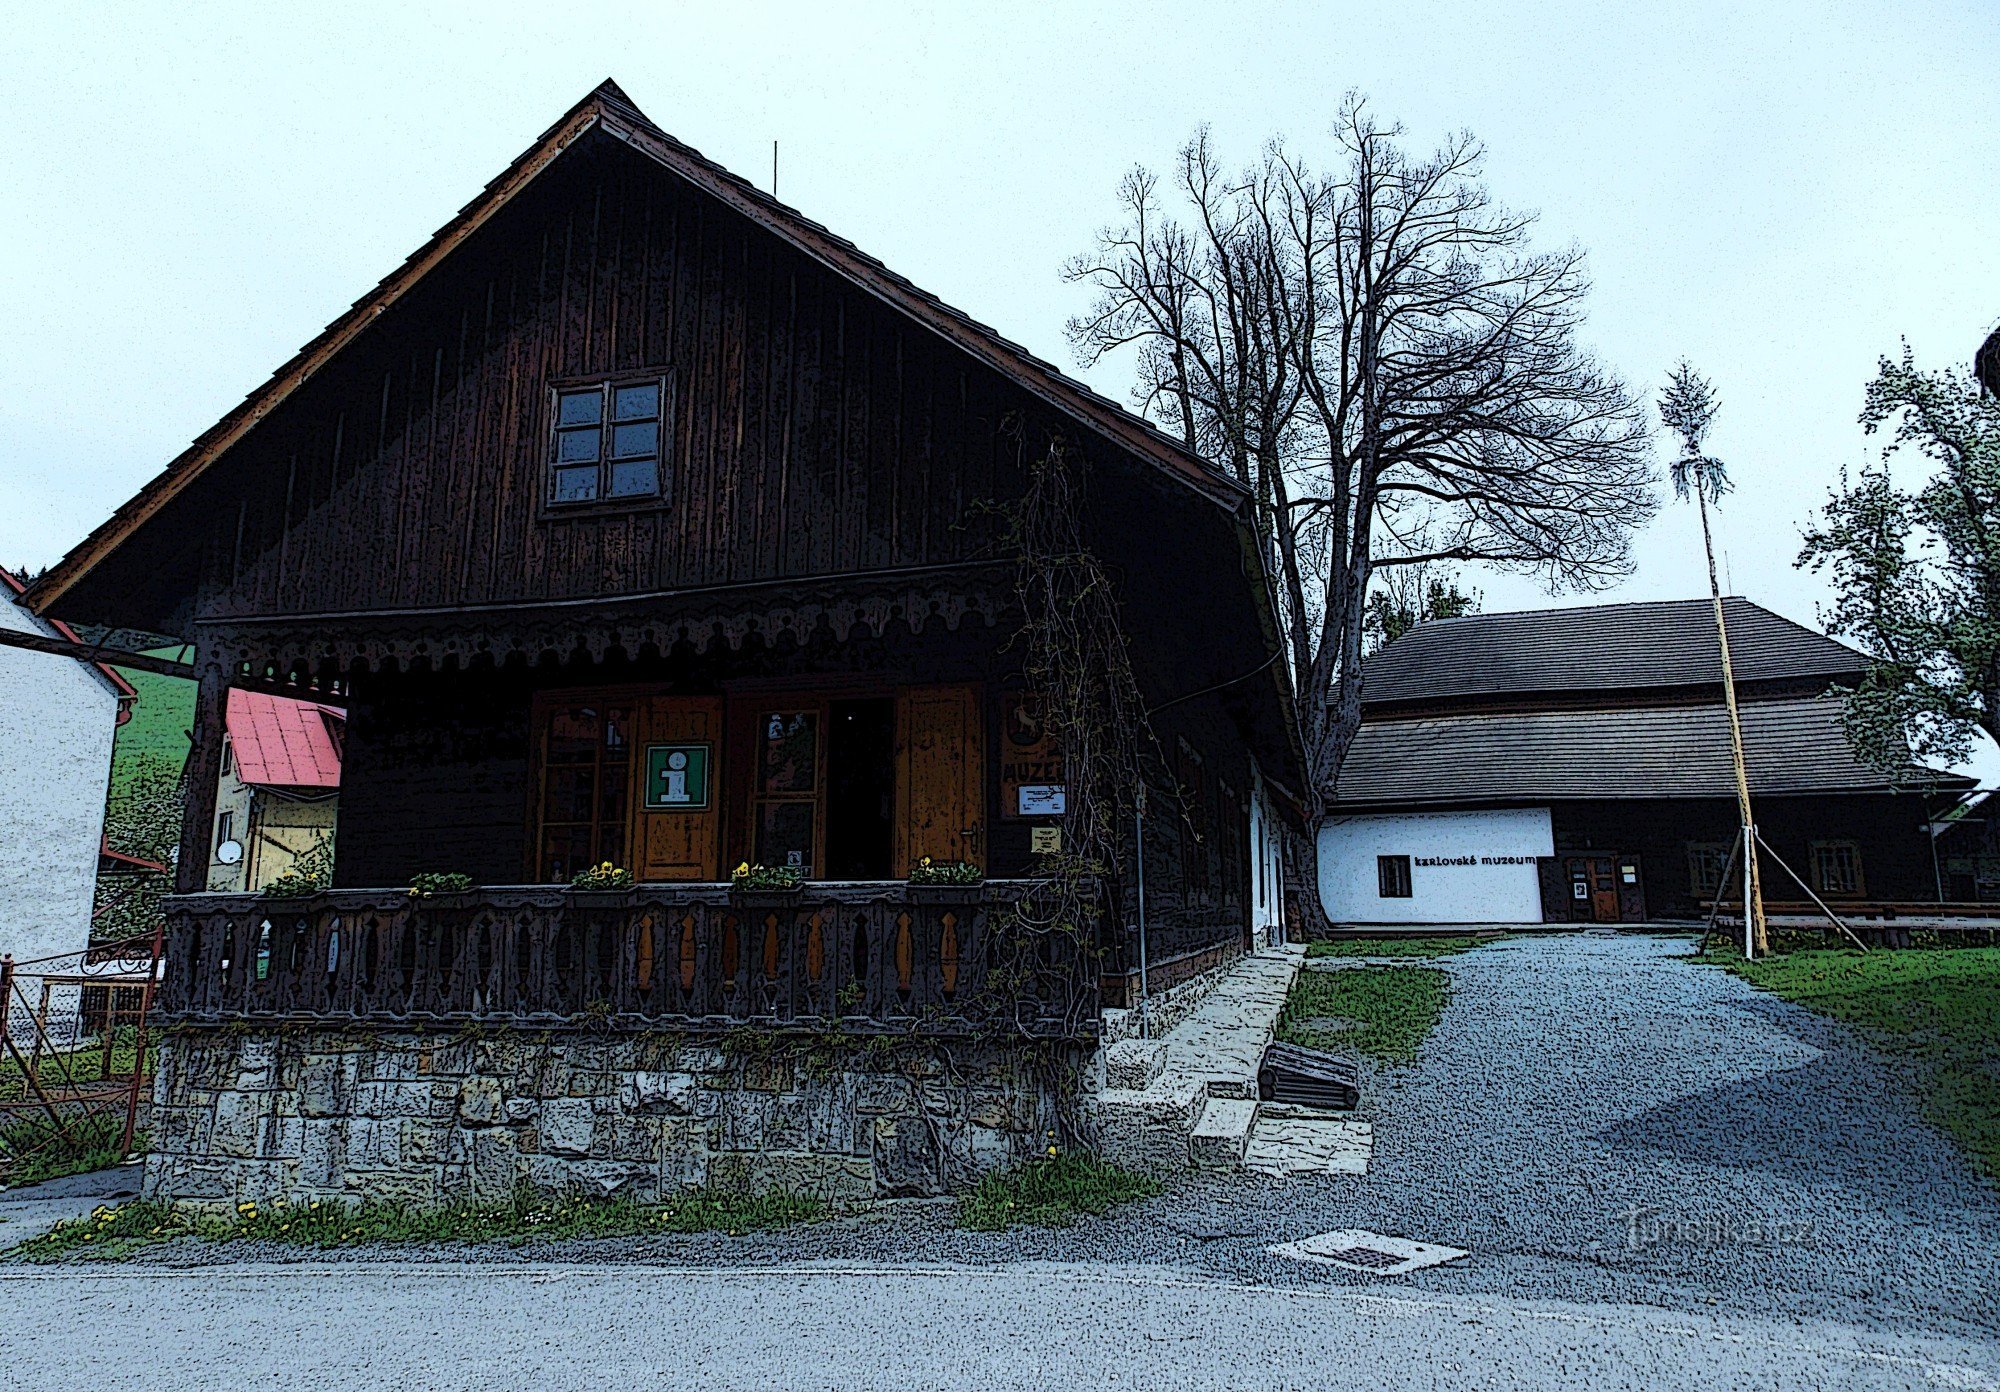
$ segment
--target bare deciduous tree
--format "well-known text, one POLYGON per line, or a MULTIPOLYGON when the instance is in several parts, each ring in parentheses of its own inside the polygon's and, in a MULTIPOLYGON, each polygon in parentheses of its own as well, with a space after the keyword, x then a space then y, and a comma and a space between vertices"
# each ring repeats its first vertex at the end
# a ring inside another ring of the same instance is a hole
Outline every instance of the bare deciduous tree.
POLYGON ((1575 340, 1587 287, 1580 250, 1538 251, 1528 243, 1534 218, 1497 207, 1481 180, 1482 147, 1462 133, 1421 159, 1405 153, 1399 127, 1378 125, 1359 96, 1348 96, 1336 119, 1337 167, 1323 175, 1275 140, 1249 168, 1226 174, 1204 130, 1182 148, 1167 192, 1153 173, 1137 168, 1119 186, 1123 223, 1100 232, 1095 249, 1066 265, 1066 277, 1097 289, 1091 310, 1068 327, 1085 365, 1125 348, 1136 350, 1138 407, 1246 487, 1255 499, 1257 526, 1276 576, 1315 804, 1324 799, 1359 721, 1366 598, 1380 569, 1473 561, 1537 573, 1552 587, 1591 588, 1628 572, 1628 538, 1656 509, 1644 410, 1575 340))

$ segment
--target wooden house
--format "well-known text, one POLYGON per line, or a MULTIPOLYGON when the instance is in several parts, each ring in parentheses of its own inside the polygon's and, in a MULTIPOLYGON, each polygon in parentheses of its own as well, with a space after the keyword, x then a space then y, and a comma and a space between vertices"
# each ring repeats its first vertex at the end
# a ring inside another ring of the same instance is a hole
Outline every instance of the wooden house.
MULTIPOLYGON (((1630 603, 1465 616, 1418 625, 1370 659, 1364 681, 1363 724, 1340 774, 1333 816, 1320 832, 1320 895, 1335 922, 1632 922, 1697 919, 1735 887, 1723 882, 1739 823, 1719 649, 1710 600, 1630 603)), ((1863 679, 1865 655, 1748 600, 1730 596, 1725 601, 1754 814, 1771 853, 1760 860, 1765 897, 1783 903, 1806 899, 1787 866, 1829 903, 1939 901, 1943 891, 1930 830, 1933 815, 1961 795, 1970 780, 1939 770, 1882 771, 1858 757, 1842 729, 1842 691, 1863 679)))
POLYGON ((1299 763, 1276 631, 1242 490, 1172 440, 670 137, 607 82, 571 110, 429 241, 67 556, 34 590, 41 611, 186 635, 201 675, 193 787, 212 790, 232 686, 337 702, 346 710, 334 889, 295 905, 203 893, 214 809, 192 809, 170 921, 166 1014, 192 1025, 225 1020, 618 1022, 633 1032, 850 1027, 908 1036, 1091 1039, 1101 1009, 1227 961, 1271 918, 1277 839, 1299 763), (1003 520, 1052 446, 1076 463, 1079 534, 1111 582, 1158 784, 1140 844, 1125 833, 1097 881, 1089 941, 1042 941, 1026 999, 971 1021, 991 957, 983 935, 1032 889, 1072 810, 1062 748, 1036 725, 1039 692, 1023 673, 1021 560, 1003 520), (923 859, 977 866, 984 888, 953 906, 906 883, 923 859), (805 888, 768 905, 729 892, 730 870, 747 862, 797 869, 805 888), (609 860, 639 880, 625 895, 570 894, 574 875, 609 860), (414 876, 465 874, 477 888, 435 907, 407 892, 414 876))

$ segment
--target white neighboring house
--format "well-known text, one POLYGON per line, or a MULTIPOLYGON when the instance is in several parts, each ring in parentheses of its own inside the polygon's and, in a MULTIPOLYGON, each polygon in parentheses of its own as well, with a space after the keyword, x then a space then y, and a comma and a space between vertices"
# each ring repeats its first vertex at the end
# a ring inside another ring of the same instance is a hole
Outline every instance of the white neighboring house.
MULTIPOLYGON (((0 951, 22 964, 61 954, 81 953, 88 944, 116 726, 128 718, 135 691, 110 667, 0 644, 0 951)), ((25 586, 10 572, 0 566, 0 628, 77 641, 68 625, 35 617, 17 601, 25 586)))
POLYGON ((1333 817, 1323 824, 1319 837, 1319 884, 1323 906, 1334 923, 1537 923, 1543 918, 1537 864, 1554 851, 1550 809, 1528 808, 1333 817))

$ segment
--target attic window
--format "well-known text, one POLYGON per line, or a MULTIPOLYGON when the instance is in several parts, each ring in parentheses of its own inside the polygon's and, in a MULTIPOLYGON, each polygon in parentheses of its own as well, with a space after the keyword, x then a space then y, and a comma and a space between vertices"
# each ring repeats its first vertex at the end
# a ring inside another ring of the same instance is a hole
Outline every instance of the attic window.
POLYGON ((661 445, 668 396, 666 377, 656 374, 558 386, 554 392, 554 419, 550 451, 549 502, 556 506, 659 497, 664 473, 661 445))

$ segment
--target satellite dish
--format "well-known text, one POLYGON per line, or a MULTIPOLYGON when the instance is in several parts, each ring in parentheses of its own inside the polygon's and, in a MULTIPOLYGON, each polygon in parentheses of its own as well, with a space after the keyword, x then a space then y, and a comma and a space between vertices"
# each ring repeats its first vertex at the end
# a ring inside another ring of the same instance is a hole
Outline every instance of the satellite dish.
POLYGON ((241 861, 243 854, 242 844, 234 839, 222 841, 216 850, 216 858, 219 863, 226 865, 235 865, 241 861))

